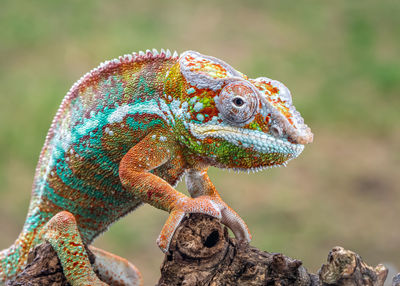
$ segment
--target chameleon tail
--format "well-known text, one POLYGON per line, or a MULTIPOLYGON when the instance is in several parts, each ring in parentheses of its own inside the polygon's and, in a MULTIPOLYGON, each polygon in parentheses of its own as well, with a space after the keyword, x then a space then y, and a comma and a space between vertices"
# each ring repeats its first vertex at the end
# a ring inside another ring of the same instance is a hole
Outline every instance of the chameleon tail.
POLYGON ((23 231, 19 236, 17 240, 8 248, 0 251, 0 285, 4 285, 5 281, 10 279, 20 272, 20 271, 24 266, 26 262, 29 250, 30 250, 34 237, 33 233, 28 233, 23 231))
POLYGON ((0 285, 3 285, 5 281, 10 279, 17 275, 25 266, 29 252, 36 241, 37 233, 40 228, 45 222, 46 219, 40 211, 36 208, 31 208, 28 213, 26 221, 22 231, 14 243, 8 248, 0 251, 0 285))

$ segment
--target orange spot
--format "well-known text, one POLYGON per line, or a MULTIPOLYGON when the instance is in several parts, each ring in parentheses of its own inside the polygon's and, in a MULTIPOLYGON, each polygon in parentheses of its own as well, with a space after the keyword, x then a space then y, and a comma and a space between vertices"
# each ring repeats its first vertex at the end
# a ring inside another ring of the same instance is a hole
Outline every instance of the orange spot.
POLYGON ((212 144, 213 142, 214 141, 210 138, 209 138, 205 139, 205 140, 207 144, 212 144))

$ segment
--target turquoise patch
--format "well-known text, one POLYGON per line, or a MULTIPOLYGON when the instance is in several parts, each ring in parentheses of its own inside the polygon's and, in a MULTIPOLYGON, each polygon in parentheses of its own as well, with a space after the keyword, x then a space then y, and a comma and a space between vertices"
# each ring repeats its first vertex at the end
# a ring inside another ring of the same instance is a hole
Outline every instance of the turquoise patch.
POLYGON ((203 109, 204 106, 202 102, 198 102, 194 105, 193 109, 197 112, 198 112, 203 109))
POLYGON ((196 91, 195 90, 193 87, 186 90, 186 91, 188 95, 192 94, 196 91))
POLYGON ((198 114, 197 114, 196 118, 198 119, 196 120, 203 121, 204 119, 204 115, 200 113, 198 114))

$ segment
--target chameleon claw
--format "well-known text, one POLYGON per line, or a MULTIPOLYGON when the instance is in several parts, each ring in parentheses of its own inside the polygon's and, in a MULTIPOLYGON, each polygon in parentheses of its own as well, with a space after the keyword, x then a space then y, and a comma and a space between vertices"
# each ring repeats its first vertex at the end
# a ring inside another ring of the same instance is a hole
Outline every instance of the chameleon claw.
POLYGON ((172 211, 169 216, 160 233, 159 237, 158 237, 156 242, 159 247, 164 253, 168 252, 171 240, 177 228, 185 215, 185 212, 181 211, 172 211))
POLYGON ((226 206, 222 211, 222 216, 221 223, 222 223, 230 228, 234 234, 236 239, 243 241, 250 242, 252 238, 251 234, 246 224, 240 216, 228 206, 226 206))

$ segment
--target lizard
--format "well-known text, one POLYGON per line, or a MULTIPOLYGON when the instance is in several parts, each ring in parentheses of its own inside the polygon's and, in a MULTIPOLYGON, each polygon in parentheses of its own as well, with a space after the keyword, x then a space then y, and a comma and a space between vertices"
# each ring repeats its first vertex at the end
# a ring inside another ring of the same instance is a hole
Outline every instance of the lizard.
POLYGON ((218 218, 232 230, 237 239, 250 242, 251 235, 246 224, 238 214, 223 201, 207 174, 209 166, 228 169, 257 171, 268 167, 284 165, 302 152, 305 144, 312 142, 313 134, 293 104, 289 89, 281 82, 264 77, 252 79, 238 71, 222 60, 193 51, 180 53, 154 49, 126 55, 103 63, 83 76, 71 88, 63 100, 51 124, 36 168, 27 218, 19 236, 12 246, 0 252, 0 284, 17 275, 26 263, 28 252, 33 246, 45 241, 50 243, 59 257, 65 276, 71 285, 104 285, 116 283, 120 285, 140 285, 143 281, 137 268, 125 259, 89 245, 96 261, 91 267, 85 247, 90 244, 114 222, 131 212, 144 203, 169 212, 169 216, 156 242, 163 252, 167 252, 172 237, 181 220, 189 213, 203 213, 218 218), (190 197, 178 192, 174 187, 184 175, 190 197))

